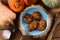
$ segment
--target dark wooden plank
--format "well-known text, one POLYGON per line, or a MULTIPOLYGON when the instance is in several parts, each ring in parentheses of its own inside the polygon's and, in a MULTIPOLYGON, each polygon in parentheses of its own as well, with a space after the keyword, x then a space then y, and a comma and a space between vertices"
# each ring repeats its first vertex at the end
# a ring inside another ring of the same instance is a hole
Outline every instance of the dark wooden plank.
POLYGON ((51 40, 60 40, 60 38, 54 38, 51 40))
POLYGON ((0 30, 0 40, 3 40, 2 33, 3 30, 0 30))
MULTIPOLYGON (((20 40, 22 36, 21 32, 19 30, 17 31, 13 34, 12 35, 10 39, 11 40, 20 40)), ((22 40, 39 40, 37 39, 26 36, 23 36, 22 40)))
POLYGON ((57 26, 54 32, 53 37, 54 38, 59 38, 60 36, 60 25, 58 26, 57 26))

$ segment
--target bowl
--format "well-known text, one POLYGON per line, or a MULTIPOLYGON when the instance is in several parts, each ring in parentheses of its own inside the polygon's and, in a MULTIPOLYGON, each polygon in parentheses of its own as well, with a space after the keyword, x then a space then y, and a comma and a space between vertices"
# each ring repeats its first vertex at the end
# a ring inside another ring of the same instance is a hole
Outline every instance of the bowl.
POLYGON ((45 0, 42 0, 42 1, 47 7, 52 8, 60 8, 60 0, 47 0, 49 1, 45 0))
POLYGON ((19 23, 19 28, 20 30, 23 35, 27 35, 35 37, 41 37, 47 34, 51 27, 52 19, 51 15, 49 14, 48 13, 42 6, 38 5, 33 5, 29 7, 27 7, 23 12, 22 10, 20 17, 19 18, 18 25, 19 23), (24 21, 24 17, 26 14, 27 13, 31 15, 32 15, 32 12, 36 12, 34 11, 40 12, 40 13, 42 17, 42 19, 44 19, 45 20, 47 24, 45 29, 40 31, 38 30, 37 29, 30 32, 29 30, 28 32, 28 23, 27 25, 24 21))

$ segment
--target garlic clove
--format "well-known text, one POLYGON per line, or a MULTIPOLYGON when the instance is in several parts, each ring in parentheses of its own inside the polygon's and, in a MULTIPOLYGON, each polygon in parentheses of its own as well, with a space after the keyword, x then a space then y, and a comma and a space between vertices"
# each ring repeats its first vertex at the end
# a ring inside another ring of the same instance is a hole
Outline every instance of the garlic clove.
POLYGON ((2 37, 5 39, 9 39, 11 35, 11 32, 8 30, 4 30, 2 33, 2 37))

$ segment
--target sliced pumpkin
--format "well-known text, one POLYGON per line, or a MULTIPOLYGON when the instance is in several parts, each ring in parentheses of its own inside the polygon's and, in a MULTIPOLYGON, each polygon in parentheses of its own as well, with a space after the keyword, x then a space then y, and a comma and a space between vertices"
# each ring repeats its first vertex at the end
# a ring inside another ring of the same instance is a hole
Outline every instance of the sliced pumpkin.
POLYGON ((22 10, 23 10, 24 6, 24 0, 8 0, 8 4, 11 9, 16 12, 18 12, 22 10))
POLYGON ((24 0, 24 1, 26 5, 30 5, 35 3, 39 0, 24 0))

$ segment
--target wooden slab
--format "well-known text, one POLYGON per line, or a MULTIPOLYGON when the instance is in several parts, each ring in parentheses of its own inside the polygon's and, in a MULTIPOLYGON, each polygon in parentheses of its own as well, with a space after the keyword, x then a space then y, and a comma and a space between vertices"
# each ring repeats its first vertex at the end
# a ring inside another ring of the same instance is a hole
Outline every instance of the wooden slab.
POLYGON ((53 35, 53 38, 60 38, 60 25, 56 25, 58 26, 56 27, 53 35))

